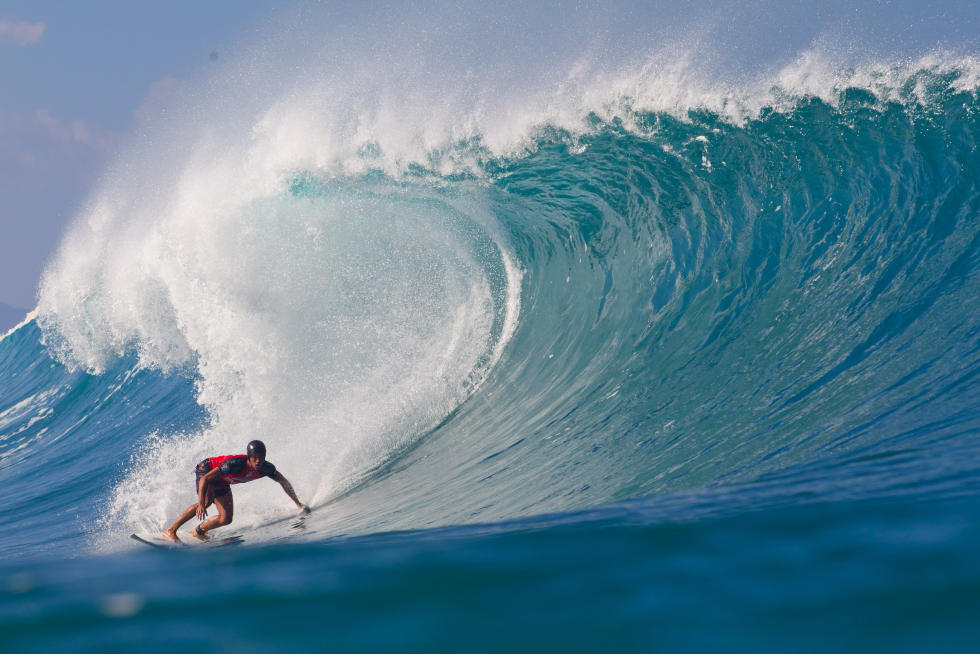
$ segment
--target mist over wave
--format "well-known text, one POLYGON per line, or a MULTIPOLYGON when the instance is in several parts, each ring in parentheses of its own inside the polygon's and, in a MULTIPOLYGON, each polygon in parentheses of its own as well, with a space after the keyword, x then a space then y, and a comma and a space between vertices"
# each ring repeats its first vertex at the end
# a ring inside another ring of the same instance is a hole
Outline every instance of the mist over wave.
MULTIPOLYGON (((120 503, 131 504, 133 495, 157 498, 162 511, 151 516, 157 524, 186 492, 183 467, 174 463, 191 453, 199 459, 216 450, 238 451, 248 439, 263 438, 286 470, 292 469, 313 502, 357 471, 373 466, 382 455, 433 428, 481 382, 511 333, 517 309, 519 277, 506 250, 491 237, 493 225, 472 197, 441 198, 426 188, 399 187, 389 183, 321 186, 298 178, 281 197, 240 203, 225 195, 212 207, 165 211, 156 207, 122 216, 105 240, 74 237, 46 278, 41 324, 57 326, 47 341, 68 362, 76 361, 95 371, 130 349, 137 351, 140 366, 182 370, 196 378, 197 399, 211 415, 212 426, 196 439, 178 438, 168 446, 155 447, 119 491, 120 503)), ((145 505, 125 520, 147 514, 145 505)))

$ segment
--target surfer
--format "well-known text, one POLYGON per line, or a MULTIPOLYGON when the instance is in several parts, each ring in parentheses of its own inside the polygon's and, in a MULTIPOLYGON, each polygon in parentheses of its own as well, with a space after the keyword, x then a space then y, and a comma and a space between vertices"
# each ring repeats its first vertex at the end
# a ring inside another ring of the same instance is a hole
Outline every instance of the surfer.
POLYGON ((196 467, 196 486, 198 501, 188 507, 162 535, 170 541, 178 542, 177 529, 196 515, 199 520, 204 520, 209 506, 213 503, 218 507, 218 515, 198 525, 193 531, 193 535, 200 540, 208 540, 207 532, 214 528, 230 524, 233 518, 233 498, 230 485, 249 482, 264 477, 268 477, 279 483, 293 502, 306 513, 310 512, 309 507, 301 503, 289 481, 269 462, 265 460, 266 448, 262 441, 254 440, 247 444, 246 454, 212 457, 202 460, 196 467))

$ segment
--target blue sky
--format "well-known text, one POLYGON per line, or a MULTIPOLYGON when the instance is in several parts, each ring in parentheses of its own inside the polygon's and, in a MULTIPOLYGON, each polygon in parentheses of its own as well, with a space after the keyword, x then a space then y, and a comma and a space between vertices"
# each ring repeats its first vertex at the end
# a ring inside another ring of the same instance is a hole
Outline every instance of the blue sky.
POLYGON ((263 22, 274 3, 260 0, 137 2, 110 1, 90 2, 50 2, 1 0, 0 5, 0 241, 0 302, 23 308, 33 308, 36 283, 46 260, 57 246, 62 232, 110 156, 149 113, 159 109, 179 89, 180 81, 207 69, 214 57, 228 56, 236 40, 263 22))
MULTIPOLYGON (((148 119, 179 95, 183 83, 237 57, 268 25, 271 16, 298 5, 266 0, 74 1, 0 0, 0 302, 26 309, 34 307, 36 285, 44 265, 57 246, 65 228, 112 157, 148 119)), ((755 60, 773 61, 796 52, 828 29, 843 41, 892 56, 942 46, 976 53, 980 39, 978 0, 825 0, 811 3, 800 0, 705 0, 701 2, 637 2, 610 24, 610 30, 638 26, 633 38, 651 39, 704 21, 723 26, 715 36, 730 39, 733 68, 755 60)), ((393 3, 391 7, 364 10, 368 3, 340 1, 320 3, 319 21, 308 33, 327 40, 331 33, 349 35, 378 17, 388 18, 378 24, 404 25, 401 18, 410 16, 415 26, 431 24, 437 33, 446 14, 462 15, 473 24, 496 20, 492 14, 519 16, 515 24, 525 31, 517 39, 542 39, 543 27, 570 13, 547 1, 476 4, 465 7, 466 0, 423 9, 423 2, 393 3)), ((599 10, 578 21, 579 31, 592 29, 592 18, 604 10, 599 10)), ((364 48, 387 43, 387 34, 374 34, 364 48)), ((565 37, 554 49, 573 47, 576 42, 565 37)), ((572 2, 568 6, 580 11, 585 2, 572 2)))

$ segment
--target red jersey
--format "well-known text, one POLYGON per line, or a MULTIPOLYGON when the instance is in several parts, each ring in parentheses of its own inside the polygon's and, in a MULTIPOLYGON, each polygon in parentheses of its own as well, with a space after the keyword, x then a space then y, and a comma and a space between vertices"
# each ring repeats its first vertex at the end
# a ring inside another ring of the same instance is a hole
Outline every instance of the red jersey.
POLYGON ((267 461, 263 461, 258 470, 253 469, 247 465, 247 455, 227 455, 207 458, 211 469, 220 468, 223 475, 216 481, 225 485, 249 482, 264 477, 274 478, 277 472, 275 466, 267 461))

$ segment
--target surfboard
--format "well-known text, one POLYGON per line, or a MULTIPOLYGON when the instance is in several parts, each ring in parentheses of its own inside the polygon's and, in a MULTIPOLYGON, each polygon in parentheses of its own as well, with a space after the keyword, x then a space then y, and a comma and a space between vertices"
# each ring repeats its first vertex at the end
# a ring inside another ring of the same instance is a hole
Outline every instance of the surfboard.
POLYGON ((156 548, 177 548, 187 546, 193 547, 200 546, 218 547, 239 545, 244 543, 245 539, 242 535, 238 534, 225 537, 213 538, 206 541, 200 541, 196 539, 192 539, 185 541, 173 542, 161 537, 141 535, 134 533, 129 536, 130 538, 142 544, 156 548))
POLYGON ((156 548, 171 548, 180 546, 181 544, 158 537, 143 536, 133 533, 130 538, 145 545, 156 548))

